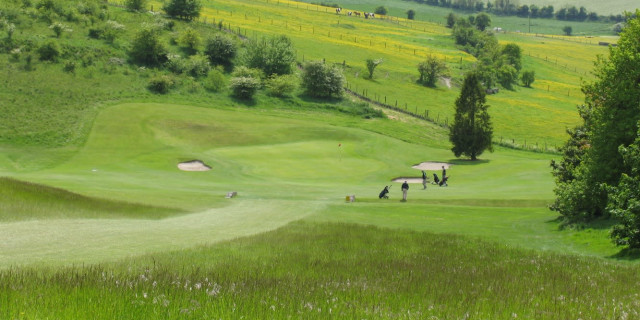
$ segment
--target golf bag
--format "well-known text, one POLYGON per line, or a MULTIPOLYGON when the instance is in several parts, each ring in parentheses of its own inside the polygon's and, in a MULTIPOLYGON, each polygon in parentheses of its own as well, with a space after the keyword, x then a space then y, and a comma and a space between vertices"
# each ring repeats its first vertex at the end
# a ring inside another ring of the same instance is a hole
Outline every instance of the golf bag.
POLYGON ((379 199, 386 199, 390 198, 388 196, 390 186, 385 186, 383 190, 381 191, 379 195, 379 199))
POLYGON ((439 183, 439 186, 448 186, 447 182, 449 178, 449 176, 445 176, 439 183))
POLYGON ((432 183, 433 184, 439 185, 440 184, 440 180, 435 172, 434 174, 433 172, 433 177, 434 179, 432 183))

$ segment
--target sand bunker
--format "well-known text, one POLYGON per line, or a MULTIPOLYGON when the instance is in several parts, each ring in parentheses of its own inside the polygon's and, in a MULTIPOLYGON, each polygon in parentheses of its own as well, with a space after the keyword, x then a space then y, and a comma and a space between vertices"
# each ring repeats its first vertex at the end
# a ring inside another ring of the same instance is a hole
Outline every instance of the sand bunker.
POLYGON ((192 160, 190 161, 182 162, 177 165, 180 170, 187 171, 206 171, 211 170, 211 167, 199 160, 192 160))
MULTIPOLYGON (((443 165, 447 170, 453 165, 449 163, 439 162, 434 162, 430 161, 428 162, 423 162, 419 164, 412 166, 413 169, 429 171, 437 171, 442 170, 443 165)), ((392 182, 401 183, 405 181, 410 184, 422 184, 422 177, 398 177, 391 180, 392 182)), ((429 174, 428 177, 429 181, 431 181, 433 175, 429 174)), ((439 177, 441 172, 436 172, 439 177)))
POLYGON ((427 170, 434 171, 441 170, 443 165, 446 168, 444 169, 448 169, 453 165, 449 163, 437 162, 422 162, 422 163, 412 166, 412 168, 420 170, 427 170))
POLYGON ((422 184, 422 178, 420 177, 399 177, 393 179, 392 182, 401 183, 402 183, 405 181, 410 184, 422 184))

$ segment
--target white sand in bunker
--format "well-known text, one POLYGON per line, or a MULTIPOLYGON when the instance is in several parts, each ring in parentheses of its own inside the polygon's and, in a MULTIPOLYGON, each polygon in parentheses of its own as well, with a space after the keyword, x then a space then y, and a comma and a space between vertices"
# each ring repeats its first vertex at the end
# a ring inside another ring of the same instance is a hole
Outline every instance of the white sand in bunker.
POLYGON ((192 160, 190 161, 182 162, 177 165, 180 170, 187 171, 206 171, 211 170, 211 167, 207 165, 203 162, 199 160, 192 160))
POLYGON ((442 170, 443 165, 446 168, 444 169, 448 169, 453 165, 449 163, 439 162, 423 162, 412 166, 412 168, 420 170, 423 170, 428 171, 426 170, 433 171, 442 170))
POLYGON ((392 182, 401 183, 402 183, 405 181, 410 184, 422 184, 422 178, 410 177, 399 177, 393 179, 392 182))
MULTIPOLYGON (((430 161, 428 162, 423 162, 419 164, 412 166, 413 169, 429 171, 436 171, 439 177, 443 166, 447 170, 453 165, 449 163, 439 162, 434 162, 430 161)), ((405 181, 410 184, 422 184, 422 176, 418 177, 399 177, 392 179, 392 182, 401 183, 405 181)), ((432 179, 432 174, 428 174, 429 181, 433 180, 432 179)))

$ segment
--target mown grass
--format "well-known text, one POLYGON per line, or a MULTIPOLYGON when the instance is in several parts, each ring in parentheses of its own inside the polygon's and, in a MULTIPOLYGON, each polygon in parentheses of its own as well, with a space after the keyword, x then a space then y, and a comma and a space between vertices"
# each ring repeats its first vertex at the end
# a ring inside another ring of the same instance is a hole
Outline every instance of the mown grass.
POLYGON ((255 318, 356 319, 423 319, 427 318, 556 319, 580 318, 593 319, 636 318, 640 310, 637 289, 639 282, 637 266, 625 266, 587 259, 515 249, 466 237, 344 224, 319 224, 298 222, 268 233, 196 249, 156 254, 108 265, 84 267, 78 266, 54 270, 40 269, 12 269, 0 271, 0 317, 14 319, 50 318, 63 319, 168 319, 255 318))

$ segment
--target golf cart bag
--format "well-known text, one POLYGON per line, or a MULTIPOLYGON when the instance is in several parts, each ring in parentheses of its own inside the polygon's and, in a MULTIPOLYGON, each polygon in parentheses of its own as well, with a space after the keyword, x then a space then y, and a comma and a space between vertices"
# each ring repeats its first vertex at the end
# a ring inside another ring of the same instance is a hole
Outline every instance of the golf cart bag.
POLYGON ((439 185, 440 184, 440 180, 435 172, 434 174, 433 172, 433 177, 434 179, 432 183, 433 184, 439 185))
POLYGON ((388 196, 390 186, 385 186, 383 190, 381 191, 379 195, 379 199, 386 199, 390 198, 388 196))
POLYGON ((439 186, 443 187, 441 186, 448 186, 447 182, 449 178, 450 177, 446 176, 440 181, 439 186))

